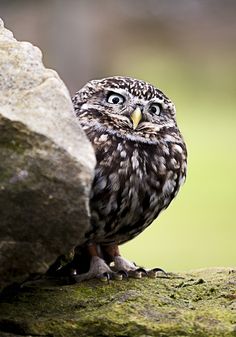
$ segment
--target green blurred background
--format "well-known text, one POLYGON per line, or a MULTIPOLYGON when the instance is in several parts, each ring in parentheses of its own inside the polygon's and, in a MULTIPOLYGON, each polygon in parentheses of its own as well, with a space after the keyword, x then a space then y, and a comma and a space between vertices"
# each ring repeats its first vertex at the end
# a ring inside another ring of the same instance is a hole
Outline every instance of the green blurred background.
POLYGON ((38 2, 28 1, 0 1, 0 15, 4 20, 7 27, 13 31, 17 39, 30 41, 42 49, 45 65, 56 70, 68 86, 71 95, 90 79, 120 74, 136 77, 153 83, 166 93, 176 104, 178 122, 187 144, 189 155, 187 181, 181 192, 166 211, 144 232, 138 237, 121 248, 125 256, 139 264, 151 267, 160 266, 167 270, 180 270, 214 266, 231 266, 236 265, 235 187, 236 183, 236 115, 235 111, 236 97, 236 2, 228 0, 223 1, 213 0, 148 0, 144 1, 136 0, 55 0, 45 1, 38 2))

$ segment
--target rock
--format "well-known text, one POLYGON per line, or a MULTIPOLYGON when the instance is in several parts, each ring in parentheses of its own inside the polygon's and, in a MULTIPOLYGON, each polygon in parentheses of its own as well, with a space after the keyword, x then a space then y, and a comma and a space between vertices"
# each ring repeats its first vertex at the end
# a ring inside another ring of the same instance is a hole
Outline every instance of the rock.
POLYGON ((19 42, 15 40, 11 32, 4 28, 2 21, 0 23, 0 171, 0 286, 15 280, 24 278, 29 273, 44 272, 52 261, 59 255, 67 252, 79 243, 89 225, 89 196, 95 163, 95 158, 93 150, 83 131, 75 118, 69 92, 55 71, 47 69, 43 66, 41 53, 39 49, 27 42, 19 42))
POLYGON ((10 337, 23 336, 49 336, 53 337, 94 336, 126 336, 130 337, 159 336, 184 336, 225 337, 236 336, 236 295, 235 291, 236 279, 236 269, 226 268, 215 268, 182 273, 177 275, 172 274, 167 278, 149 279, 145 278, 138 280, 131 279, 122 281, 111 281, 105 284, 99 281, 90 281, 79 284, 63 286, 52 281, 44 281, 41 285, 37 282, 23 285, 18 292, 12 293, 12 289, 8 292, 3 293, 0 302, 0 335, 4 337, 11 333, 10 337))

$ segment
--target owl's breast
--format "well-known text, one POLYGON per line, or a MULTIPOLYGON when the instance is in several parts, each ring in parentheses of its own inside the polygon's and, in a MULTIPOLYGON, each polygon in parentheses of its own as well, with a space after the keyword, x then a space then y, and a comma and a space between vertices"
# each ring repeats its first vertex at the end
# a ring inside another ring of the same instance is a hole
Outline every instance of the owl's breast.
POLYGON ((179 189, 179 183, 181 176, 182 166, 180 162, 181 156, 177 155, 167 146, 163 151, 163 146, 136 143, 125 140, 110 139, 104 136, 104 141, 95 142, 94 146, 97 159, 97 163, 90 201, 91 209, 91 221, 92 229, 89 235, 89 239, 104 242, 116 241, 120 243, 128 240, 140 233, 143 230, 155 219, 162 209, 166 208, 179 189))

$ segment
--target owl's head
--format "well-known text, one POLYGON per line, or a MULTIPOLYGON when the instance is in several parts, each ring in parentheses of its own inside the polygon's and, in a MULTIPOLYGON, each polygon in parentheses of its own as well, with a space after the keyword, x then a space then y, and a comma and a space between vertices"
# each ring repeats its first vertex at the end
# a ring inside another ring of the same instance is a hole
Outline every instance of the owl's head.
POLYGON ((143 81, 127 77, 115 76, 97 80, 93 80, 89 82, 80 90, 76 94, 73 98, 74 107, 77 115, 84 127, 85 125, 96 128, 96 131, 107 132, 119 136, 137 140, 137 138, 146 142, 154 140, 159 135, 171 128, 176 128, 175 111, 175 106, 161 91, 150 84, 143 81))

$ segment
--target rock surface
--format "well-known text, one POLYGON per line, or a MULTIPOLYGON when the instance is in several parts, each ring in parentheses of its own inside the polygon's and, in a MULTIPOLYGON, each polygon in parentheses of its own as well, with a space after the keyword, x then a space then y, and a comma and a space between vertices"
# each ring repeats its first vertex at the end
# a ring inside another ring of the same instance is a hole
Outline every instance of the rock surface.
POLYGON ((108 285, 98 281, 90 281, 79 284, 62 286, 54 281, 35 282, 21 287, 19 291, 14 294, 6 291, 2 296, 0 304, 0 336, 49 336, 53 337, 94 336, 133 336, 137 337, 152 336, 170 337, 174 336, 217 337, 225 337, 236 336, 236 269, 224 268, 201 270, 175 275, 171 275, 167 278, 133 280, 111 281, 108 285))
POLYGON ((26 42, 19 42, 15 40, 11 32, 4 28, 2 21, 0 21, 0 173, 0 286, 18 279, 22 279, 30 272, 44 272, 50 263, 60 254, 65 253, 79 243, 81 238, 89 224, 89 212, 88 201, 95 163, 95 158, 93 150, 83 131, 80 127, 74 115, 70 96, 67 89, 55 71, 47 69, 43 66, 41 53, 39 49, 26 42))

